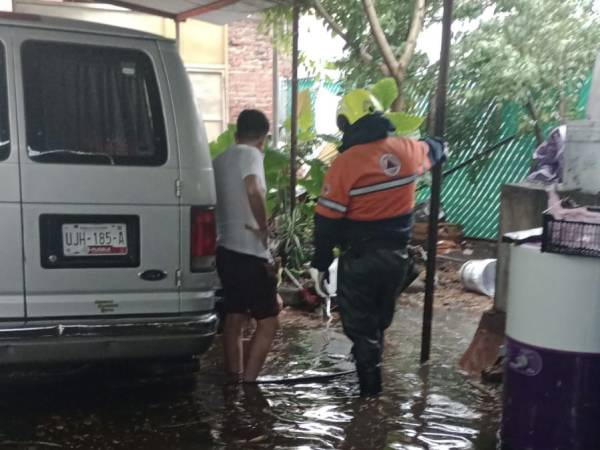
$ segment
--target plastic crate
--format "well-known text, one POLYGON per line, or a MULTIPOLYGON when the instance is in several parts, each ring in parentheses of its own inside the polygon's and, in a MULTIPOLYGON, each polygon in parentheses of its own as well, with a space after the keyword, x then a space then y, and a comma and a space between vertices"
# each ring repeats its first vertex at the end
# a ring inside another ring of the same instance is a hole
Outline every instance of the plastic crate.
POLYGON ((543 217, 542 252, 595 257, 600 257, 600 224, 567 221, 554 219, 551 215, 545 214, 543 217))

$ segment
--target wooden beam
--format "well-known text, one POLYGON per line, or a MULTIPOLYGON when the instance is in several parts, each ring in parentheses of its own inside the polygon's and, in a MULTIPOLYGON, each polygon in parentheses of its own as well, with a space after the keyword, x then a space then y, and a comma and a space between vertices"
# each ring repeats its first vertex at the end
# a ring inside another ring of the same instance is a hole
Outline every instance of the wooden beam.
POLYGON ((176 19, 173 21, 175 22, 176 38, 176 43, 178 51, 181 52, 181 22, 176 19))
POLYGON ((176 20, 180 21, 184 21, 190 18, 202 15, 213 11, 218 10, 230 5, 238 2, 240 0, 217 0, 212 2, 183 12, 176 15, 176 20))
POLYGON ((95 3, 99 3, 110 4, 121 7, 147 14, 154 15, 171 19, 177 20, 177 14, 173 13, 170 13, 166 11, 136 4, 125 0, 94 0, 95 3))

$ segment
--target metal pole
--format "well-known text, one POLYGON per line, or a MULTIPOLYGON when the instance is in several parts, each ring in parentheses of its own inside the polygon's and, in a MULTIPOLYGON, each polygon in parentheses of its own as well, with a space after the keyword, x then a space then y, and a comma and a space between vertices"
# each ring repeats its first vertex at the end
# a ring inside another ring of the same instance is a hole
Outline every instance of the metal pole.
POLYGON ((279 130, 278 126, 279 120, 279 81, 278 58, 278 53, 275 41, 273 43, 272 50, 273 54, 272 71, 273 82, 272 105, 272 128, 273 126, 272 138, 273 146, 276 147, 279 141, 279 130))
POLYGON ((299 36, 299 19, 300 13, 299 0, 293 0, 293 31, 292 54, 292 62, 291 111, 291 139, 290 162, 290 209, 293 213, 296 203, 296 164, 298 140, 298 125, 297 121, 298 117, 298 74, 299 52, 298 44, 299 36))
MULTIPOLYGON (((430 204, 430 213, 427 246, 427 270, 423 317, 421 355, 420 360, 422 364, 428 361, 430 356, 431 338, 436 265, 436 256, 438 233, 438 219, 440 207, 440 201, 442 178, 442 171, 441 164, 437 164, 432 169, 432 180, 430 204)), ((434 121, 434 133, 436 137, 444 137, 445 130, 446 103, 451 34, 453 0, 444 0, 442 44, 439 66, 439 75, 436 96, 436 101, 434 121)))
POLYGON ((176 42, 176 45, 179 52, 181 52, 181 33, 180 26, 181 22, 177 19, 175 19, 176 42))

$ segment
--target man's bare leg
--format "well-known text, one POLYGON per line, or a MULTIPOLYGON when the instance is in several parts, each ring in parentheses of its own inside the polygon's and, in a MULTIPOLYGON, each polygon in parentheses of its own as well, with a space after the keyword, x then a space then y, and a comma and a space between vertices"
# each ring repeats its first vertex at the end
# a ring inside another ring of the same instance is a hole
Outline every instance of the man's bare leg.
MULTIPOLYGON (((252 338, 248 338, 243 340, 243 368, 247 367, 249 358, 250 356, 250 350, 252 342, 252 338)), ((255 321, 252 319, 249 321, 254 323, 249 324, 249 328, 255 327, 253 328, 256 329, 256 325, 255 321)))
POLYGON ((226 314, 223 332, 223 340, 225 359, 225 366, 226 370, 231 377, 240 378, 244 371, 243 360, 243 346, 242 342, 243 328, 248 316, 244 314, 226 314))
POLYGON ((271 348, 274 337, 279 327, 279 321, 278 317, 270 317, 262 320, 257 320, 257 326, 251 341, 246 366, 244 370, 243 379, 244 382, 255 382, 264 364, 268 353, 271 348))

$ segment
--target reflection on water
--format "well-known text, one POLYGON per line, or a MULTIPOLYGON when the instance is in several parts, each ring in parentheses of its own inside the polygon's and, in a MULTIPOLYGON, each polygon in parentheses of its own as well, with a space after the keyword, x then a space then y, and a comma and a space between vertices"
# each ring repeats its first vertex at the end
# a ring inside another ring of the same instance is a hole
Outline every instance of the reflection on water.
MULTIPOLYGON (((413 450, 494 449, 499 416, 498 397, 474 386, 455 370, 457 360, 468 344, 479 318, 477 314, 463 311, 440 312, 434 326, 434 343, 431 366, 419 367, 420 309, 404 308, 398 311, 396 319, 387 335, 384 374, 384 394, 380 399, 366 401, 359 398, 355 375, 346 375, 325 383, 267 384, 259 386, 223 386, 218 345, 202 358, 202 369, 195 377, 169 376, 142 379, 130 369, 118 371, 96 368, 58 380, 12 384, 4 383, 0 398, 0 448, 163 449, 338 449, 351 450, 390 449, 413 450)), ((336 321, 326 328, 320 319, 287 312, 282 333, 268 364, 268 374, 282 375, 297 374, 307 370, 347 370, 349 345, 336 321)))

